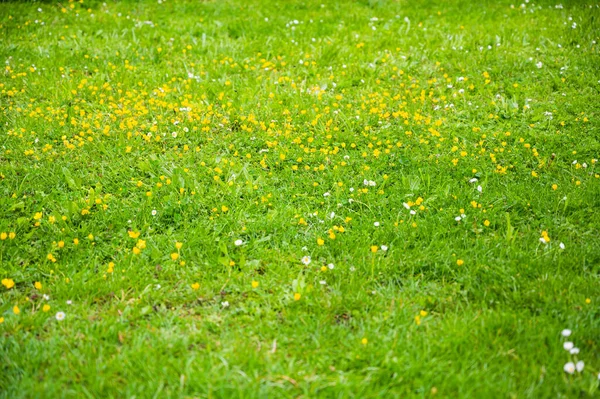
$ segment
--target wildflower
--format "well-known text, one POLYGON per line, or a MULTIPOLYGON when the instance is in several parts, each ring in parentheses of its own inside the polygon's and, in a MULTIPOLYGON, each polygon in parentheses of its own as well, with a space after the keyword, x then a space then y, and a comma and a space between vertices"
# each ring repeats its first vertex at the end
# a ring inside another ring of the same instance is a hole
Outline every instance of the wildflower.
POLYGON ((335 266, 334 265, 333 263, 330 263, 326 266, 331 270, 333 270, 335 266))
POLYGON ((374 222, 374 226, 377 227, 381 226, 380 225, 380 223, 378 222, 374 222))
POLYGON ((362 338, 361 342, 363 346, 364 345, 367 345, 368 341, 368 339, 366 338, 362 338))
POLYGON ((299 293, 295 293, 294 296, 294 300, 296 301, 300 300, 301 296, 301 294, 299 293))
POLYGON ((458 259, 456 262, 456 263, 458 266, 462 266, 464 263, 465 262, 461 259, 458 259))
POLYGON ((259 286, 259 282, 257 281, 252 281, 251 285, 253 289, 254 288, 257 288, 259 286))
POLYGON ((177 253, 171 253, 171 256, 170 254, 171 259, 175 261, 176 260, 179 258, 179 254, 177 253))
POLYGON ((584 368, 584 364, 585 365, 583 361, 578 361, 575 366, 577 371, 580 372, 582 372, 584 368))
POLYGON ((72 305, 72 301, 71 300, 67 300, 66 303, 68 305, 72 305))
POLYGON ((560 249, 564 250, 565 248, 565 244, 561 242, 559 245, 560 249))
POLYGON ((322 238, 318 238, 317 240, 317 244, 320 246, 324 245, 324 240, 322 238))
POLYGON ((563 344, 563 348, 568 351, 570 351, 574 346, 573 342, 568 341, 563 344))
POLYGON ((3 284, 6 288, 7 289, 11 289, 15 284, 13 279, 3 279, 2 282, 2 286, 3 284))
POLYGON ((573 362, 569 362, 565 364, 563 368, 565 372, 569 374, 573 374, 575 370, 575 366, 573 362))
POLYGON ((241 246, 243 243, 244 242, 240 239, 239 239, 234 242, 235 246, 241 246))
POLYGON ((50 305, 46 304, 44 304, 42 308, 43 313, 44 312, 48 312, 50 309, 51 308, 50 305))
POLYGON ((178 242, 176 242, 175 246, 179 251, 182 248, 183 244, 184 243, 178 242))
POLYGON ((41 282, 36 282, 35 281, 34 286, 37 290, 41 290, 42 288, 42 286, 41 282))
POLYGON ((564 329, 563 331, 562 329, 561 335, 564 337, 569 337, 571 334, 573 332, 569 329, 564 329))
POLYGON ((386 251, 388 250, 388 246, 384 245, 381 245, 380 247, 382 251, 386 251))
POLYGON ((153 209, 151 212, 152 217, 153 216, 156 216, 157 214, 157 210, 153 209))
POLYGON ((224 301, 222 302, 221 303, 222 307, 224 308, 228 308, 230 305, 228 301, 224 301))
POLYGON ((574 355, 579 354, 580 351, 579 348, 575 347, 573 348, 569 351, 570 353, 570 354, 574 355))
POLYGON ((55 316, 56 320, 61 321, 65 319, 66 315, 64 312, 60 311, 58 312, 57 312, 55 316))
POLYGON ((200 284, 196 282, 192 284, 191 283, 191 288, 194 290, 198 290, 200 286, 200 284))
POLYGON ((14 311, 12 312, 16 315, 20 314, 20 310, 18 306, 16 305, 15 305, 12 310, 14 311))
POLYGON ((311 262, 311 257, 309 256, 305 256, 301 258, 301 262, 305 265, 309 265, 311 262))
POLYGON ((375 253, 376 252, 378 251, 378 246, 374 246, 376 245, 370 247, 371 252, 375 253))

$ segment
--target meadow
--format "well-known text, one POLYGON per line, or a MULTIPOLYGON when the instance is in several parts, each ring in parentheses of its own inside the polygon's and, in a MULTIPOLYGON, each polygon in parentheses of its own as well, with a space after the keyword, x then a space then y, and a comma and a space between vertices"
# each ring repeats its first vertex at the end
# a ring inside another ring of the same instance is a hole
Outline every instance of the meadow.
POLYGON ((460 1, 456 0, 261 1, 253 0, 53 1, 0 2, 0 241, 0 398, 591 398, 600 396, 600 4, 595 0, 460 1))

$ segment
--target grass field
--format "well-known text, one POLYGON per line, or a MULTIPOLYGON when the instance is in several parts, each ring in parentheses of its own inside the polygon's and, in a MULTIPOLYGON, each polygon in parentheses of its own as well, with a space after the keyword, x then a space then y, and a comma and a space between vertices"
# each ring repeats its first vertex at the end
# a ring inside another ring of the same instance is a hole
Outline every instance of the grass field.
POLYGON ((594 1, 462 1, 454 0, 368 1, 75 1, 0 2, 0 165, 0 397, 5 398, 347 398, 405 397, 440 398, 591 398, 600 396, 600 31, 600 3, 594 1))

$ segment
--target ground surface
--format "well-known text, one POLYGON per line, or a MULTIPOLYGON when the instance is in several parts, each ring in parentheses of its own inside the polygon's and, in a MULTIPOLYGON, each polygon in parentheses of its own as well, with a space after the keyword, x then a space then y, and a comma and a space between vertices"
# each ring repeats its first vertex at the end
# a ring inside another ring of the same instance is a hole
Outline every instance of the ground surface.
POLYGON ((600 167, 600 54, 600 10, 597 2, 499 1, 275 1, 164 1, 160 2, 9 2, 0 4, 0 53, 4 68, 0 81, 0 397, 223 397, 597 397, 600 366, 600 167), (585 361, 583 372, 565 373, 565 362, 585 361), (581 350, 577 356, 562 348, 568 339, 581 350), (564 327, 573 330, 569 338, 560 336, 564 327))

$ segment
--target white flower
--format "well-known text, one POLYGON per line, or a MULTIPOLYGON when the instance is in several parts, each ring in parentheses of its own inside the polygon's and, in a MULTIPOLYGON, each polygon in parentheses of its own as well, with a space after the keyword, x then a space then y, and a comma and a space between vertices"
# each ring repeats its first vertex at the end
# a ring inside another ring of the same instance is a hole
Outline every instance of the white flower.
POLYGON ((50 296, 46 294, 43 294, 43 299, 47 301, 50 300, 50 296))
POLYGON ((539 238, 541 239, 539 239, 541 243, 546 244, 546 240, 542 237, 539 238))
POLYGON ((237 246, 241 246, 243 243, 244 242, 240 239, 237 240, 233 243, 237 246))
POLYGON ((301 258, 301 262, 305 265, 309 265, 311 262, 311 257, 309 256, 305 256, 301 258))
POLYGON ((335 267, 333 263, 330 263, 326 266, 331 270, 333 270, 335 267))
POLYGON ((172 132, 172 134, 171 134, 173 138, 176 138, 177 136, 177 132, 172 132))
POLYGON ((353 266, 352 266, 348 269, 352 272, 353 272, 357 269, 353 266))
POLYGON ((403 203, 403 205, 407 210, 410 209, 410 205, 406 203, 403 203))
POLYGON ((64 312, 60 311, 61 312, 57 312, 55 316, 56 320, 61 321, 65 319, 66 315, 64 312))
POLYGON ((538 69, 542 68, 543 64, 541 61, 537 63, 536 62, 536 66, 538 69))
POLYGON ((455 221, 459 222, 460 220, 461 222, 461 218, 462 217, 459 216, 455 217, 455 221))
POLYGON ((364 178, 363 183, 365 186, 369 185, 369 181, 365 179, 364 178))
POLYGON ((565 244, 561 242, 559 245, 560 249, 564 250, 565 248, 565 244))
POLYGON ((583 371, 584 367, 584 362, 582 361, 578 361, 575 366, 577 371, 579 372, 583 371))
POLYGON ((354 188, 351 187, 349 190, 350 192, 354 192, 354 188))
POLYGON ((66 303, 68 305, 72 305, 72 301, 71 300, 67 300, 66 303))
POLYGON ((369 181, 369 186, 376 186, 376 182, 372 181, 369 181))
POLYGON ((329 194, 331 193, 327 192, 322 195, 325 197, 327 197, 331 195, 329 194))
POLYGON ((481 194, 482 192, 482 186, 480 185, 477 186, 477 192, 478 190, 481 194))
POLYGON ((470 183, 474 183, 478 181, 478 179, 474 177, 475 178, 470 179, 469 182, 470 183))
POLYGON ((382 251, 386 251, 388 250, 388 246, 384 245, 380 245, 382 246, 380 247, 382 251))
POLYGON ((573 362, 569 362, 565 364, 563 368, 566 373, 573 374, 575 370, 575 366, 573 362))
POLYGON ((335 212, 331 212, 329 216, 330 219, 333 219, 335 216, 335 212))
POLYGON ((412 215, 415 215, 416 213, 416 211, 414 210, 410 210, 410 212, 408 212, 412 215))
POLYGON ((573 332, 569 329, 564 329, 563 331, 562 329, 561 335, 564 337, 569 337, 571 334, 573 332))
POLYGON ((227 301, 223 301, 225 302, 221 302, 222 307, 225 308, 229 307, 229 302, 227 301))
POLYGON ((161 285, 160 284, 156 284, 155 289, 157 290, 161 289, 161 285))
POLYGON ((575 347, 570 350, 570 354, 574 355, 579 354, 580 351, 579 348, 575 347))
POLYGON ((327 284, 325 280, 321 280, 320 282, 319 280, 319 284, 324 285, 326 285, 327 284))
POLYGON ((152 210, 151 212, 152 216, 156 216, 157 215, 157 211, 156 210, 152 210))
POLYGON ((374 222, 374 226, 377 227, 381 226, 380 225, 380 223, 378 222, 374 222))
POLYGON ((569 341, 568 341, 563 344, 563 348, 568 351, 570 351, 574 346, 573 342, 569 341))

